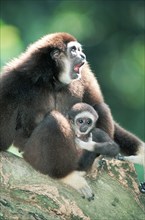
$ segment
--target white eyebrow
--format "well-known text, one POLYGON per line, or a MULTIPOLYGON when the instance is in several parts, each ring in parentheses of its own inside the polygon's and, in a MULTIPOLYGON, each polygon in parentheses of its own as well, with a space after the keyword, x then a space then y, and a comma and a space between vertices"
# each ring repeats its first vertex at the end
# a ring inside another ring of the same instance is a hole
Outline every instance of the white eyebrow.
POLYGON ((75 122, 78 118, 85 117, 90 118, 93 122, 94 123, 96 121, 94 116, 93 115, 93 114, 88 111, 84 111, 80 113, 74 118, 76 119, 75 122))
POLYGON ((73 46, 76 46, 76 48, 80 48, 82 51, 82 46, 79 42, 75 41, 72 41, 68 43, 67 46, 69 48, 73 46))

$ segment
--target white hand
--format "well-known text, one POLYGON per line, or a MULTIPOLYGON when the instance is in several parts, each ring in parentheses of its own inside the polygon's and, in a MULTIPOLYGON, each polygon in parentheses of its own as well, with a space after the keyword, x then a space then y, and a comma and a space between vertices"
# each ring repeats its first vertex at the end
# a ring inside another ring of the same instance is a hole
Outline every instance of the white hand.
POLYGON ((94 146, 95 142, 92 141, 92 135, 91 133, 89 139, 88 137, 88 142, 85 142, 80 139, 76 137, 75 140, 76 145, 80 148, 83 149, 90 151, 94 151, 94 146))

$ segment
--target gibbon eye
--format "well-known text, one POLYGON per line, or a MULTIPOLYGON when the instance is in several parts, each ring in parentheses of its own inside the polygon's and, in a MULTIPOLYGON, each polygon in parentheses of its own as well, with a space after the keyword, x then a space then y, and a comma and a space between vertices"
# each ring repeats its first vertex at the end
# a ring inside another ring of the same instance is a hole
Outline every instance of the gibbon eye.
POLYGON ((76 51, 76 46, 72 46, 71 49, 72 52, 76 51))
POLYGON ((76 121, 80 124, 82 124, 83 123, 83 119, 79 119, 76 121))
POLYGON ((92 124, 92 120, 90 119, 88 119, 87 122, 88 125, 91 125, 92 124))

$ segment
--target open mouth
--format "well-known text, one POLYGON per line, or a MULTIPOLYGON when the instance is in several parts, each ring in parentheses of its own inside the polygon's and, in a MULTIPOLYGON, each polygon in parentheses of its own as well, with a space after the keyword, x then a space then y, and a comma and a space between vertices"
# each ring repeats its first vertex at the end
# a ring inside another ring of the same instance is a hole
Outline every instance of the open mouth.
POLYGON ((78 74, 80 73, 80 66, 81 68, 84 64, 84 62, 80 63, 74 66, 74 72, 78 74))
POLYGON ((85 63, 85 61, 81 61, 78 63, 74 64, 74 66, 72 66, 71 77, 71 79, 80 79, 81 77, 81 68, 85 63))

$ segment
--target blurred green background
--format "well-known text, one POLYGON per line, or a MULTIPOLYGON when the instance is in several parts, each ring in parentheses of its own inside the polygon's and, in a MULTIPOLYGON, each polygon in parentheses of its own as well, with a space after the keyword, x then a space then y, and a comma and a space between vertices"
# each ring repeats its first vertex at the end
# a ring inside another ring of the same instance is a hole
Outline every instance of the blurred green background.
POLYGON ((1 0, 1 12, 0 21, 1 29, 0 33, 1 39, 0 45, 1 53, 0 63, 1 67, 8 61, 21 53, 28 45, 44 35, 54 32, 64 31, 74 35, 83 46, 86 55, 91 67, 97 78, 100 84, 106 101, 111 108, 114 117, 121 125, 141 138, 145 141, 145 54, 144 34, 145 28, 145 2, 140 0, 121 0, 119 1, 101 0, 19 0, 1 0))

